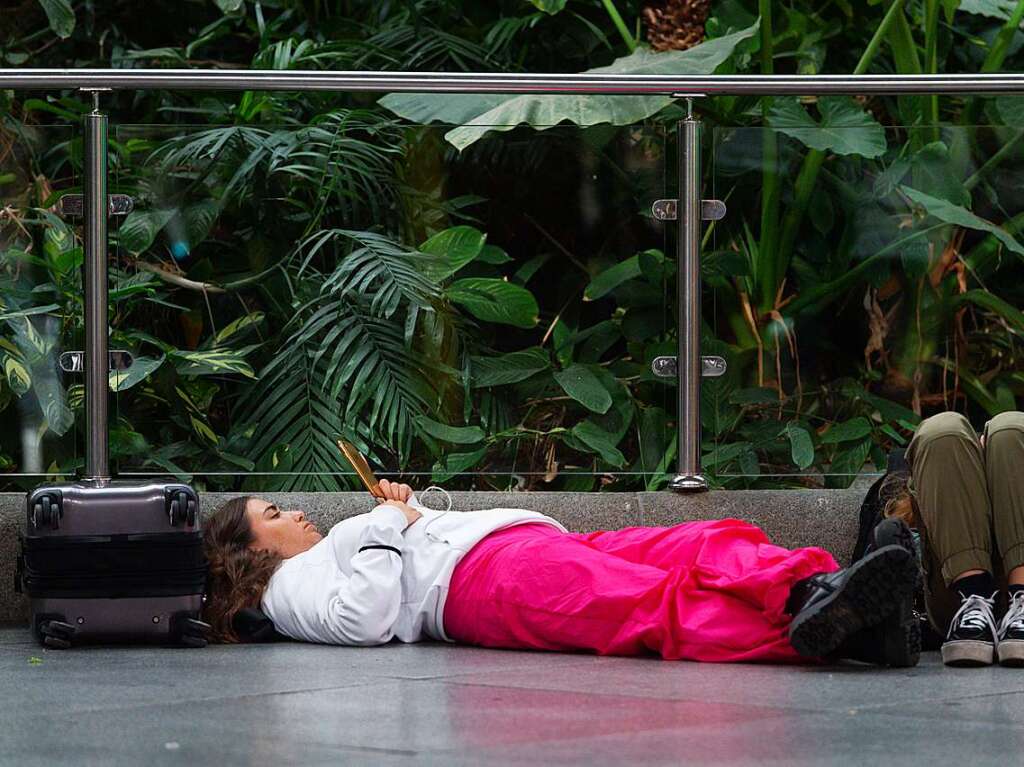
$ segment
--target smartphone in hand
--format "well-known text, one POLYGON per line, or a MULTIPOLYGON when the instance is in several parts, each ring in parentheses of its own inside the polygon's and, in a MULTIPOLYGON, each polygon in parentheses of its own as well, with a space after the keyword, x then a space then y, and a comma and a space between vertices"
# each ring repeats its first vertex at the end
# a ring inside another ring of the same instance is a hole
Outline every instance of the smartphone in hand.
POLYGON ((374 498, 380 500, 384 499, 379 483, 365 458, 353 444, 339 437, 337 444, 342 453, 352 466, 368 491, 374 498))

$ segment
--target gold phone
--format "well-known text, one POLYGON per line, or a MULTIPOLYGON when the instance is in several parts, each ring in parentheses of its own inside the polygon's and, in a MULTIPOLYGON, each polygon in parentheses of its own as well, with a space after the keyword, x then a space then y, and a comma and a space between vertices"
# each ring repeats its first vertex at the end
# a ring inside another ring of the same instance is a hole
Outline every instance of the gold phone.
POLYGON ((339 437, 337 444, 343 454, 352 466, 372 496, 378 499, 384 499, 378 481, 365 458, 353 444, 339 437))

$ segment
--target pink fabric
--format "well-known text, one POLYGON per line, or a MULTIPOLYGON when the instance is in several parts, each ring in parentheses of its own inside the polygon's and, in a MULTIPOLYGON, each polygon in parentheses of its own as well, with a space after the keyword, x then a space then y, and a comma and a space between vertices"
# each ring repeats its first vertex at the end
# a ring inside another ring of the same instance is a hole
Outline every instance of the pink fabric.
POLYGON ((783 612, 792 584, 815 573, 839 569, 830 553, 815 547, 791 551, 771 544, 759 528, 738 520, 727 520, 685 523, 670 527, 638 527, 590 533, 563 533, 548 525, 525 524, 492 533, 475 546, 458 564, 451 582, 444 613, 445 632, 456 641, 488 647, 594 652, 604 655, 638 655, 655 653, 668 660, 793 662, 800 659, 787 640, 789 616, 783 612))

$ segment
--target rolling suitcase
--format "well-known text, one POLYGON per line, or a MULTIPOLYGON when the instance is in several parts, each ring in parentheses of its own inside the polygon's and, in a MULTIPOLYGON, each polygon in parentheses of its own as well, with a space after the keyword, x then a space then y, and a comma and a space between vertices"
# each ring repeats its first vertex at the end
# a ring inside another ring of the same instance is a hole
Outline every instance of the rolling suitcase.
MULTIPOLYGON (((96 109, 85 117, 85 194, 72 207, 84 214, 84 292, 86 344, 84 355, 72 351, 62 356, 61 368, 85 371, 86 469, 78 481, 40 485, 26 495, 26 520, 16 578, 19 589, 29 597, 32 629, 39 642, 60 649, 87 642, 162 642, 194 647, 206 645, 206 624, 199 621, 206 576, 199 499, 194 488, 172 479, 132 481, 111 479, 108 467, 108 369, 110 362, 107 333, 107 214, 125 211, 124 200, 106 197, 106 117, 96 109)), ((115 351, 113 359, 127 359, 127 354, 115 351)))
POLYGON ((172 482, 82 481, 39 486, 27 495, 26 523, 19 574, 23 592, 30 598, 31 624, 34 635, 47 646, 63 648, 83 642, 157 642, 196 646, 205 646, 204 624, 199 621, 206 575, 197 493, 189 486, 172 482))

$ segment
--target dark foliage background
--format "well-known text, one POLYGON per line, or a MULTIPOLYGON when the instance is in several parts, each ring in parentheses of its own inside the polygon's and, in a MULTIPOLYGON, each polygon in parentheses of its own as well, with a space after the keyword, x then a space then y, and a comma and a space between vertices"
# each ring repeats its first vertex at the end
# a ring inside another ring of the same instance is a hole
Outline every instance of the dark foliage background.
MULTIPOLYGON (((173 472, 215 489, 332 489, 355 486, 333 440, 345 435, 388 471, 463 487, 624 490, 662 487, 675 463, 674 386, 650 374, 650 360, 675 351, 673 230, 650 220, 650 202, 675 193, 675 125, 684 113, 681 101, 657 97, 520 97, 307 93, 130 91, 102 96, 110 121, 112 190, 132 194, 138 209, 112 228, 112 348, 130 349, 138 362, 126 376, 113 376, 112 452, 120 471, 173 472)), ((1021 331, 1021 101, 968 97, 704 99, 695 106, 705 129, 707 195, 727 200, 730 212, 705 238, 705 352, 727 356, 731 371, 703 388, 704 463, 719 485, 844 484, 907 439, 922 415, 952 407, 978 420, 1017 406, 1024 384, 1019 358, 1021 331)), ((153 3, 29 0, 1 4, 0 59, 4 67, 131 67, 577 72, 606 66, 621 72, 910 73, 1016 70, 1021 60, 1023 0, 633 2, 590 0, 352 2, 217 0, 153 3)), ((90 106, 81 94, 0 92, 0 418, 0 462, 12 487, 34 484, 27 474, 72 473, 81 466, 82 389, 55 369, 59 351, 81 347, 81 246, 77 224, 54 215, 56 199, 81 187, 80 119, 90 106)))

